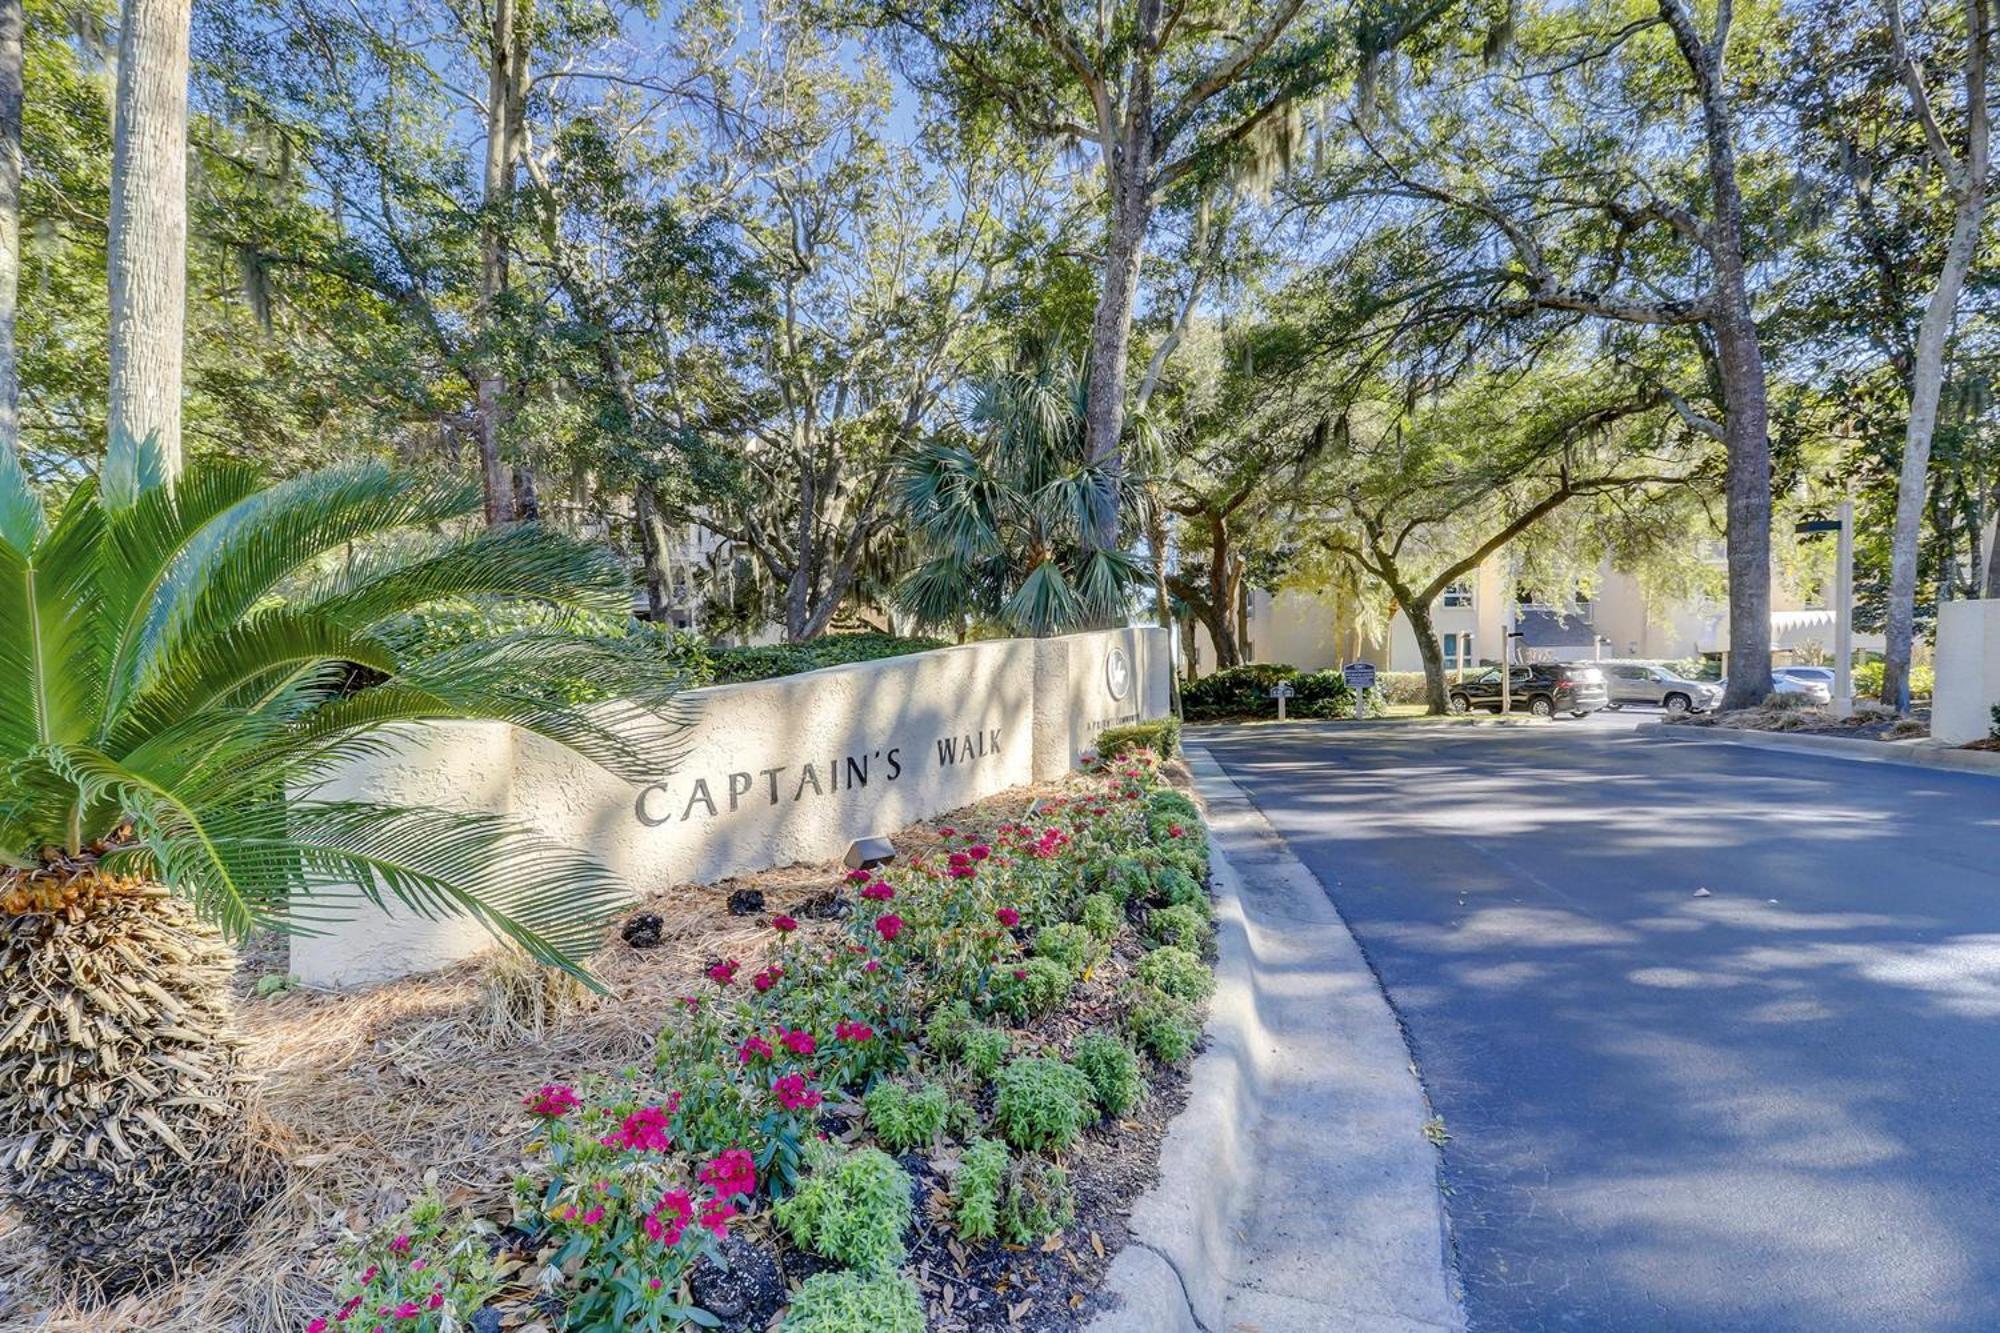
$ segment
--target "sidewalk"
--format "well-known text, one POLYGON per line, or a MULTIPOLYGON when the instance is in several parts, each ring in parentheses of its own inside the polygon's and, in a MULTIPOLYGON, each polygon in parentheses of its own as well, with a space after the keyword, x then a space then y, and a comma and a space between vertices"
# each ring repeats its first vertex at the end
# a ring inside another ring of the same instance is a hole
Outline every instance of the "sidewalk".
POLYGON ((1423 1133, 1428 1112, 1398 1025, 1358 947, 1318 883, 1205 751, 1195 746, 1188 754, 1213 832, 1219 960, 1208 1047, 1195 1063, 1190 1101, 1163 1143, 1160 1183, 1134 1205, 1131 1242, 1115 1261, 1106 1282, 1124 1304, 1090 1324, 1091 1333, 1332 1333, 1337 1330, 1395 1333, 1463 1329, 1437 1181, 1437 1151, 1423 1133))

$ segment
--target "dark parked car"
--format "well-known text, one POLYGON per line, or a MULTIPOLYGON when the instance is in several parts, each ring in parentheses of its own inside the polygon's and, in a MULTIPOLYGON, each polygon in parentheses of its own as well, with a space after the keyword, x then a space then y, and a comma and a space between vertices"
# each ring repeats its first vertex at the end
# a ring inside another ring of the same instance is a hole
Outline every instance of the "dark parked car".
MULTIPOLYGON (((1606 707, 1608 697, 1602 673, 1595 665, 1543 663, 1512 666, 1509 704, 1516 710, 1524 709, 1540 717, 1553 717, 1559 712, 1568 712, 1577 718, 1606 707)), ((1452 686, 1448 695, 1451 711, 1462 714, 1479 708, 1498 713, 1502 707, 1501 668, 1495 666, 1452 686)))

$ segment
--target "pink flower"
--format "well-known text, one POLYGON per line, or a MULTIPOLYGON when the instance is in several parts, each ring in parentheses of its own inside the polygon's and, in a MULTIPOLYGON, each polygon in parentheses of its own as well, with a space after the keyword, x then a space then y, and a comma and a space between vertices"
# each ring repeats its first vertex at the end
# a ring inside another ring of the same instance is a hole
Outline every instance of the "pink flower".
POLYGON ((782 1043, 788 1051, 796 1055, 805 1056, 814 1054, 816 1049, 816 1041, 811 1033, 801 1030, 787 1030, 782 1033, 782 1043))
POLYGON ((770 968, 757 974, 753 979, 753 986, 760 993, 765 993, 774 987, 784 974, 782 967, 774 965, 770 968))
POLYGON ((863 965, 862 970, 866 973, 874 973, 879 971, 881 966, 879 961, 874 959, 869 959, 863 965))
POLYGON ((655 1276, 648 1279, 648 1284, 649 1290, 656 1292, 660 1291, 663 1287, 664 1283, 662 1278, 655 1276))
POLYGON ((754 1059, 770 1060, 774 1055, 774 1048, 760 1036, 752 1035, 744 1040, 739 1046, 738 1051, 739 1062, 746 1065, 754 1059))
POLYGON ((860 891, 860 896, 866 899, 874 901, 886 901, 895 897, 895 890, 884 881, 877 880, 860 891))
POLYGON ((326 1317, 317 1317, 308 1323, 304 1333, 326 1333, 329 1326, 326 1317))
POLYGON ((994 914, 997 921, 1005 927, 1011 929, 1017 926, 1021 919, 1020 913, 1016 909, 1009 907, 1000 907, 994 914))
POLYGON ((905 923, 899 916, 892 913, 878 917, 875 923, 875 928, 877 932, 884 940, 893 942, 902 931, 905 923))
POLYGON ((968 855, 975 861, 982 861, 988 858, 991 853, 990 848, 984 844, 977 844, 968 849, 968 855))
POLYGON ((535 1093, 523 1099, 531 1114, 552 1120, 563 1117, 578 1107, 580 1100, 572 1087, 558 1084, 545 1084, 535 1093))
POLYGON ((428 1309, 435 1310, 442 1308, 445 1300, 442 1290, 433 1291, 426 1304, 428 1309))
POLYGON ((1022 968, 1011 969, 1013 978, 1017 981, 1022 981, 1026 980, 1028 973, 1026 969, 1022 968))
POLYGON ((977 867, 969 862, 963 865, 955 865, 950 868, 950 875, 956 879, 969 879, 975 877, 977 873, 977 867))
POLYGON ((836 1039, 853 1044, 861 1044, 872 1040, 875 1034, 873 1028, 863 1023, 842 1020, 836 1024, 836 1039))
POLYGON ((817 1090, 811 1089, 803 1075, 795 1073, 781 1077, 774 1083, 773 1090, 777 1100, 783 1109, 795 1111, 819 1106, 823 1097, 817 1090))
POLYGON ((643 1226, 649 1238, 670 1248, 678 1245, 694 1215, 692 1197, 685 1190, 672 1190, 665 1193, 644 1220, 643 1226))
POLYGON ((719 985, 727 985, 731 983, 740 967, 738 960, 729 958, 710 967, 707 971, 707 976, 719 985))
POLYGON ((943 826, 938 830, 941 837, 948 838, 955 836, 957 831, 953 826, 943 826))
POLYGON ((605 1215, 605 1209, 600 1205, 594 1205, 582 1217, 582 1223, 587 1226, 593 1226, 603 1222, 605 1215))
POLYGON ((391 1253, 400 1256, 407 1256, 411 1248, 411 1238, 406 1234, 399 1234, 390 1243, 388 1247, 391 1253))
POLYGON ((871 872, 864 868, 858 868, 848 871, 845 878, 848 883, 862 883, 871 878, 871 872))
POLYGON ((700 1220, 703 1227, 709 1230, 717 1240, 726 1239, 729 1220, 737 1215, 738 1211, 733 1203, 718 1198, 705 1206, 700 1220))
POLYGON ((1178 824, 1171 824, 1168 830, 1169 836, 1177 839, 1183 837, 1185 832, 1184 828, 1178 824))
POLYGON ((668 1108, 656 1105, 639 1108, 624 1118, 618 1131, 601 1139, 606 1146, 631 1150, 666 1152, 672 1144, 667 1130, 670 1113, 668 1108))
POLYGON ((364 1272, 361 1278, 361 1282, 364 1286, 373 1282, 380 1271, 379 1267, 371 1264, 364 1272))
POLYGON ((737 1148, 726 1151, 702 1168, 698 1174, 702 1182, 711 1186, 720 1200, 751 1194, 756 1190, 755 1161, 746 1149, 737 1148))
POLYGON ((415 1301, 405 1301, 395 1307, 394 1316, 397 1320, 415 1319, 421 1312, 420 1308, 415 1301))
POLYGON ((772 918, 772 927, 782 933, 789 933, 798 929, 799 923, 796 919, 788 915, 779 915, 772 918))
POLYGON ((967 852, 954 852, 948 858, 948 865, 954 869, 965 868, 972 865, 973 858, 967 852))

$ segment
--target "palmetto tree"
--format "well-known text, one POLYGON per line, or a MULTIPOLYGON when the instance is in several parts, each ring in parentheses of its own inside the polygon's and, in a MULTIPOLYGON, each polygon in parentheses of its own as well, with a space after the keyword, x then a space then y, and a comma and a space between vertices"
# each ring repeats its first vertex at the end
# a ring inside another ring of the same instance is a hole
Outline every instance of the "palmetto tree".
POLYGON ((960 627, 968 617, 993 623, 1011 632, 1040 636, 1118 621, 1141 571, 1127 553, 1093 545, 1095 504, 1108 503, 1120 513, 1119 531, 1133 531, 1139 493, 1117 467, 1089 463, 1084 426, 1085 379, 1073 365, 1058 358, 1025 368, 997 371, 978 386, 971 415, 975 438, 932 442, 915 450, 901 468, 902 497, 924 562, 906 578, 897 593, 897 603, 925 627, 960 627))
POLYGON ((608 871, 495 816, 318 799, 314 786, 344 762, 390 743, 393 726, 439 718, 493 718, 551 737, 623 776, 655 774, 675 726, 667 681, 639 645, 533 630, 412 658, 383 630, 412 609, 445 598, 531 598, 603 613, 629 612, 626 578, 608 555, 536 526, 478 527, 479 490, 354 463, 270 484, 244 465, 203 462, 165 484, 156 450, 127 451, 50 514, 10 452, 0 451, 0 1005, 0 1190, 70 1270, 117 1289, 229 1240, 273 1177, 247 1123, 248 1087, 228 1021, 229 938, 265 926, 304 930, 366 900, 393 900, 421 914, 467 913, 544 961, 571 966, 624 891, 608 871), (607 701, 579 707, 537 679, 593 680, 607 701))

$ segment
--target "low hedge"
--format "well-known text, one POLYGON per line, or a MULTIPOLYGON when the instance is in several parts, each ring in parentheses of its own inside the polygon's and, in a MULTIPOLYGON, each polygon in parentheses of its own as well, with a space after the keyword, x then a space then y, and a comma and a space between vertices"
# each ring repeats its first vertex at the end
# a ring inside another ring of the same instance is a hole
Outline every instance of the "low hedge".
POLYGON ((1315 718, 1351 718, 1356 715, 1357 697, 1337 669, 1303 672, 1287 664, 1251 664, 1217 671, 1184 686, 1182 693, 1184 714, 1191 721, 1277 717, 1277 702, 1269 692, 1281 682, 1291 683, 1294 692, 1287 709, 1288 716, 1315 718))
POLYGON ((1147 751, 1161 759, 1172 758, 1179 750, 1181 725, 1179 719, 1169 716, 1152 721, 1108 728, 1099 734, 1094 748, 1101 758, 1108 761, 1134 751, 1147 751))
POLYGON ((736 648, 708 648, 708 656, 712 666, 712 679, 717 683, 736 683, 774 678, 830 667, 899 656, 947 647, 945 640, 870 632, 829 635, 803 643, 736 648))

